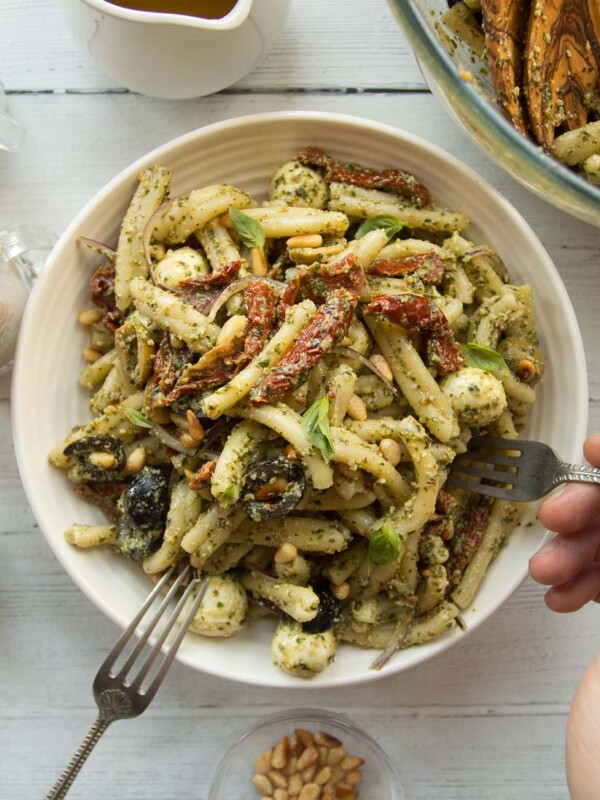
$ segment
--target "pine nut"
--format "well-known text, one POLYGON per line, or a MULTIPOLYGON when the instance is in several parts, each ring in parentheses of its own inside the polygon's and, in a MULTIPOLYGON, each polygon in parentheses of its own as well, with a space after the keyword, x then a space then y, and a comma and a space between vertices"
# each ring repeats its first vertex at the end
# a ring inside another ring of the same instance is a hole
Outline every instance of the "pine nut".
POLYGON ((390 438, 382 438, 379 444, 379 448, 384 458, 394 466, 401 462, 402 451, 398 442, 390 438))
POLYGON ((143 447, 138 447, 132 451, 127 458, 125 466, 125 472, 128 474, 134 474, 142 470, 146 461, 146 449, 143 447))
POLYGON ((354 394, 350 399, 347 409, 347 414, 357 421, 362 421, 366 420, 368 415, 366 407, 362 399, 358 395, 354 394))
POLYGON ((219 223, 224 227, 230 229, 234 228, 232 223, 228 212, 218 218, 219 223))
POLYGON ((113 454, 106 452, 92 452, 88 458, 89 463, 101 469, 109 469, 115 466, 116 460, 115 456, 113 454))
POLYGON ((388 362, 383 355, 375 354, 370 357, 370 361, 389 382, 393 382, 393 374, 388 362))
POLYGON ((332 766, 332 774, 327 784, 335 786, 344 780, 346 773, 338 766, 332 766))
POLYGON ((256 773, 262 774, 266 774, 270 771, 271 767, 271 757, 273 752, 272 748, 259 754, 256 759, 254 765, 256 773))
POLYGON ((83 348, 83 355, 84 359, 90 363, 92 363, 96 361, 102 356, 101 352, 95 349, 90 347, 83 348))
POLYGON ((352 771, 357 769, 364 764, 364 759, 356 756, 348 756, 344 758, 340 765, 341 768, 346 771, 352 771))
POLYGON ((297 557, 298 553, 297 547, 291 543, 287 542, 283 542, 278 548, 274 556, 275 563, 280 564, 285 564, 291 562, 297 557))
POLYGON ((188 431, 189 435, 197 442, 201 441, 204 437, 205 433, 204 429, 194 412, 190 408, 186 412, 186 416, 188 431))
POLYGON ((313 783, 306 783, 302 789, 299 795, 298 800, 318 800, 320 793, 320 788, 317 784, 313 783))
POLYGON ((236 339, 241 337, 245 332, 248 326, 248 320, 246 316, 237 314, 228 318, 223 325, 216 339, 216 345, 223 345, 232 342, 236 339))
POLYGON ((292 798, 293 797, 298 795, 302 789, 303 784, 301 777, 299 773, 294 773, 289 777, 288 786, 288 792, 292 798))
POLYGON ((342 743, 338 739, 331 735, 322 731, 318 731, 320 732, 315 733, 314 738, 316 744, 324 746, 328 748, 340 747, 342 743))
POLYGON ((312 782, 315 774, 316 774, 317 768, 316 764, 315 764, 301 771, 300 774, 304 784, 312 782))
POLYGON ((346 774, 345 779, 345 783, 351 786, 355 786, 361 781, 363 776, 361 770, 355 770, 346 774))
MULTIPOLYGON (((288 762, 284 768, 283 771, 286 776, 289 776, 297 772, 297 760, 298 760, 296 756, 291 756, 288 760, 288 762)), ((290 748, 290 753, 292 752, 290 748)))
POLYGON ((298 459, 298 453, 292 444, 288 444, 284 450, 284 456, 289 460, 295 463, 298 459))
POLYGON ((250 255, 251 257, 251 270, 254 275, 261 277, 266 275, 267 271, 267 265, 265 257, 261 249, 257 248, 252 248, 250 255))
POLYGON ((264 775, 260 774, 255 774, 252 779, 252 783, 255 788, 263 795, 270 797, 272 797, 273 793, 273 788, 271 783, 268 778, 264 775))
POLYGON ((309 745, 304 751, 301 755, 298 760, 298 768, 301 772, 307 768, 317 763, 319 754, 318 755, 318 751, 314 745, 309 745))
POLYGON ((185 415, 176 413, 171 413, 170 418, 171 422, 176 425, 179 429, 187 431, 188 425, 187 419, 185 415))
POLYGON ((358 792, 353 787, 346 784, 339 784, 336 788, 336 795, 337 800, 355 800, 358 796, 358 792))
POLYGON ((95 307, 82 310, 78 316, 78 322, 82 325, 88 327, 94 324, 100 320, 104 316, 104 312, 99 308, 95 307))
POLYGON ((332 774, 332 770, 329 766, 325 766, 317 772, 314 779, 314 783, 320 785, 324 785, 330 778, 332 774))
POLYGON ((301 743, 296 734, 289 737, 289 752, 291 756, 299 756, 301 753, 303 748, 301 743))
POLYGON ((267 776, 273 785, 279 788, 286 789, 288 785, 288 780, 280 771, 276 770, 271 770, 267 776))
POLYGON ((330 584, 330 591, 336 598, 340 600, 344 600, 349 597, 350 589, 350 585, 347 581, 338 585, 330 584))
MULTIPOLYGON (((327 763, 328 753, 328 749, 324 746, 318 746, 319 757, 318 761, 319 767, 324 767, 327 763)), ((315 741, 316 743, 316 738, 315 741)))
POLYGON ((289 800, 289 796, 288 792, 284 789, 280 788, 276 789, 273 796, 274 800, 289 800))
POLYGON ((170 334, 169 338, 169 342, 171 346, 175 349, 180 349, 182 348, 184 344, 183 340, 178 337, 173 335, 174 334, 170 334))
POLYGON ((289 741, 287 736, 282 736, 273 751, 271 759, 271 766, 275 769, 281 769, 287 765, 289 754, 289 741))
POLYGON ((319 234, 308 234, 304 235, 298 235, 290 237, 286 242, 287 248, 313 248, 320 247, 323 243, 323 237, 319 234))
POLYGON ((309 732, 305 730, 301 729, 296 729, 295 732, 296 735, 302 744, 305 748, 311 746, 314 740, 313 735, 309 732))
POLYGON ((341 745, 331 749, 329 755, 328 762, 330 766, 335 766, 341 763, 346 756, 345 746, 341 745))
POLYGON ((334 787, 330 786, 324 786, 322 793, 322 800, 336 800, 335 791, 334 787))
POLYGON ((190 449, 194 449, 198 445, 198 441, 193 438, 190 434, 185 432, 180 437, 180 441, 183 446, 190 449))
POLYGON ((520 381, 527 383, 535 377, 536 373, 536 368, 532 361, 524 358, 519 361, 515 371, 517 376, 520 381))

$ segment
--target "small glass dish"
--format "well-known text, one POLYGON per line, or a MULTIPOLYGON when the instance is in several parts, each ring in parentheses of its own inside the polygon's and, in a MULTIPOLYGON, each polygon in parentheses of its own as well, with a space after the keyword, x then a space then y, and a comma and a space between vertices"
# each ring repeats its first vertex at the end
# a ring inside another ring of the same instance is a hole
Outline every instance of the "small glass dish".
POLYGON ((255 773, 254 763, 258 755, 275 746, 282 736, 291 736, 297 728, 314 733, 319 731, 329 734, 342 742, 348 755, 361 757, 365 762, 360 768, 363 778, 357 786, 358 796, 370 800, 404 800, 403 788, 389 758, 374 740, 358 728, 345 715, 314 709, 290 709, 264 719, 232 745, 216 768, 207 800, 260 800, 260 794, 252 784, 252 778, 255 773))

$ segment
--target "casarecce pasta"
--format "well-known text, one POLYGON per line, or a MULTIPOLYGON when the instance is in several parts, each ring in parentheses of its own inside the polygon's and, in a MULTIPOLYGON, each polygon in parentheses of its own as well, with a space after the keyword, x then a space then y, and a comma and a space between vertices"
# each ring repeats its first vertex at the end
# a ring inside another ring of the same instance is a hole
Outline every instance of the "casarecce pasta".
POLYGON ((78 319, 92 334, 79 384, 90 391, 93 420, 74 429, 50 451, 50 463, 64 471, 79 495, 101 507, 109 519, 102 525, 73 524, 64 534, 70 544, 83 548, 107 546, 138 562, 152 580, 173 565, 187 563, 210 577, 211 588, 190 630, 202 636, 231 636, 263 614, 278 620, 271 651, 275 664, 293 675, 308 677, 326 669, 341 642, 383 650, 373 666, 380 667, 399 649, 427 642, 454 627, 460 611, 469 605, 495 553, 517 523, 522 511, 470 493, 443 489, 450 463, 467 445, 473 428, 515 437, 543 372, 530 287, 511 285, 496 253, 463 237, 470 221, 460 212, 437 205, 419 179, 398 169, 376 170, 342 163, 311 146, 276 171, 264 203, 227 184, 199 188, 169 201, 169 173, 161 166, 144 170, 115 247, 92 245, 105 258, 91 278, 93 308, 84 309, 78 319))

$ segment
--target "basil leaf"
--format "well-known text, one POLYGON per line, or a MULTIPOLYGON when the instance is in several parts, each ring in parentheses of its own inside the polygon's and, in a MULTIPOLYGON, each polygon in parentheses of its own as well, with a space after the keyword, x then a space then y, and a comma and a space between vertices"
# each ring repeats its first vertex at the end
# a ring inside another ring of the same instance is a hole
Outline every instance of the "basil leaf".
POLYGON ((509 371, 507 364, 501 354, 494 350, 475 343, 469 343, 462 346, 462 351, 467 362, 467 366, 488 371, 509 371))
POLYGON ((151 428, 155 425, 143 415, 139 410, 133 408, 125 407, 125 413, 130 422, 135 425, 144 428, 151 428))
POLYGON ((329 462, 334 451, 330 436, 330 427, 328 415, 329 407, 329 397, 325 395, 306 410, 302 417, 302 429, 310 443, 319 449, 325 461, 329 462))
POLYGON ((234 484, 228 486, 226 490, 222 494, 220 498, 220 505, 223 507, 227 507, 235 502, 236 488, 234 484))
POLYGON ((369 548, 368 550, 369 558, 373 563, 386 565, 391 563, 399 558, 401 550, 401 545, 399 537, 390 524, 384 524, 381 528, 374 533, 369 540, 369 548))
POLYGON ((229 216, 235 230, 241 238, 245 245, 250 248, 258 248, 262 250, 265 243, 265 233, 261 224, 243 212, 231 206, 228 211, 229 216))
POLYGON ((355 239, 359 239, 363 237, 369 232, 378 229, 384 229, 390 239, 401 230, 407 226, 407 223, 392 215, 387 214, 378 215, 367 220, 358 228, 355 235, 355 239))

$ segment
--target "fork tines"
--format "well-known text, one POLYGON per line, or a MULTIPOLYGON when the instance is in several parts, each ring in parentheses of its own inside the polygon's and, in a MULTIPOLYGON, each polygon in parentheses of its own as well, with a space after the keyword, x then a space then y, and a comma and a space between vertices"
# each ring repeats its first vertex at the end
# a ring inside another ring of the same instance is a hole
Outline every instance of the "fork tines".
POLYGON ((452 464, 450 473, 445 486, 471 491, 506 500, 513 487, 513 483, 517 478, 520 466, 519 462, 522 454, 519 441, 480 436, 472 438, 468 443, 469 450, 457 456, 452 464))
POLYGON ((178 576, 174 566, 165 573, 149 595, 136 616, 122 634, 97 673, 93 688, 96 697, 111 688, 120 688, 126 691, 133 702, 132 715, 142 712, 155 694, 196 612, 208 585, 207 578, 201 580, 194 576, 189 564, 178 576), (195 590, 196 594, 175 638, 170 644, 166 644, 169 634, 180 620, 180 614, 195 590), (150 650, 132 678, 128 678, 154 631, 155 637, 150 650), (141 687, 161 652, 164 656, 149 685, 141 687), (134 635, 138 627, 148 612, 153 613, 136 641, 134 635), (135 642, 132 650, 127 655, 123 664, 116 665, 129 642, 135 642), (168 586, 168 590, 160 601, 158 609, 154 611, 151 607, 168 586), (184 591, 178 596, 186 581, 190 581, 184 591))

